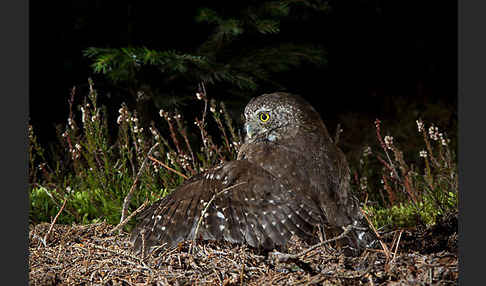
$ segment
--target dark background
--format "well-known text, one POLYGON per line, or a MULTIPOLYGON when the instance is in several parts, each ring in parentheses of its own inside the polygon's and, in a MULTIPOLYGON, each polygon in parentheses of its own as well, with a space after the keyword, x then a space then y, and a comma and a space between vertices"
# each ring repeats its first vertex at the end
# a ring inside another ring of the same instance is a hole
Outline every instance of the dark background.
MULTIPOLYGON (((338 114, 351 111, 379 117, 399 116, 400 110, 390 108, 391 103, 398 97, 405 97, 421 103, 444 101, 457 108, 457 1, 389 1, 351 0, 347 1, 329 1, 332 11, 321 19, 301 24, 283 23, 281 36, 297 41, 309 40, 327 47, 328 65, 324 68, 303 67, 292 73, 282 74, 289 79, 287 89, 302 95, 310 100, 326 117, 335 118, 338 114)), ((65 122, 68 110, 67 99, 73 86, 85 86, 89 77, 93 77, 96 83, 103 80, 102 76, 93 74, 90 61, 82 56, 82 50, 88 47, 121 47, 129 45, 142 45, 161 50, 172 49, 186 51, 200 44, 207 36, 209 31, 204 26, 194 22, 197 8, 215 5, 212 1, 199 1, 194 3, 181 1, 164 1, 163 5, 151 2, 86 0, 82 1, 64 1, 57 3, 34 1, 30 2, 30 79, 29 118, 42 142, 54 139, 54 124, 65 122)))

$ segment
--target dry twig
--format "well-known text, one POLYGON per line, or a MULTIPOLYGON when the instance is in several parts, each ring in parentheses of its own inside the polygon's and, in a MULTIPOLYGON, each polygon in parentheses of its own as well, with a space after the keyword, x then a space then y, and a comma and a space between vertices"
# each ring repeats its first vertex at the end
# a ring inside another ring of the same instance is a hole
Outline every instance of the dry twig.
POLYGON ((135 216, 143 210, 148 204, 148 199, 146 199, 144 203, 121 222, 109 232, 110 235, 119 230, 125 225, 135 216))
POLYGON ((148 158, 153 151, 159 144, 158 142, 152 146, 149 150, 147 154, 147 156, 144 160, 139 170, 131 187, 129 191, 124 200, 121 216, 120 221, 121 224, 124 221, 127 214, 129 204, 132 196, 135 190, 135 188, 144 169, 148 160, 148 158))
POLYGON ((353 229, 353 225, 349 225, 345 227, 343 232, 338 236, 330 239, 325 240, 319 243, 314 245, 307 249, 299 253, 295 254, 288 254, 277 252, 272 253, 277 257, 279 262, 284 262, 289 260, 296 259, 300 257, 305 255, 311 251, 326 244, 327 243, 342 239, 353 229))
POLYGON ((66 204, 67 200, 68 199, 65 199, 63 204, 60 209, 51 223, 47 233, 45 235, 43 239, 44 245, 46 245, 50 234, 53 228, 53 227, 59 216, 63 210, 66 204))
POLYGON ((391 255, 390 251, 387 246, 383 241, 381 237, 367 215, 365 211, 363 211, 360 207, 360 210, 364 216, 368 223, 370 227, 371 227, 379 241, 381 246, 382 246, 384 253, 387 259, 388 262, 391 256, 391 255))
POLYGON ((168 166, 155 158, 151 156, 148 156, 148 158, 157 163, 161 165, 168 170, 173 172, 182 177, 185 179, 188 179, 188 177, 182 173, 168 166))

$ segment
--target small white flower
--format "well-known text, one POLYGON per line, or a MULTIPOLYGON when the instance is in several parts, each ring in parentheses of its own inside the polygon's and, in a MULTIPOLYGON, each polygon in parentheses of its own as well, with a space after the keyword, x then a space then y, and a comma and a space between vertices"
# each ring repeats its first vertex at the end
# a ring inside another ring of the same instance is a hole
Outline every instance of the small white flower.
POLYGON ((202 98, 202 94, 198 92, 196 94, 196 98, 199 100, 203 99, 202 98))
POLYGON ((74 130, 74 126, 73 122, 71 118, 68 118, 68 124, 72 130, 73 128, 74 130))
POLYGON ((416 120, 418 131, 419 133, 423 131, 424 129, 424 123, 420 120, 416 120))
POLYGON ((81 150, 81 145, 77 143, 76 142, 75 147, 77 150, 81 150))
POLYGON ((363 157, 367 157, 372 154, 372 151, 370 146, 366 146, 363 151, 363 157))
POLYGON ((215 113, 216 111, 216 109, 212 106, 211 105, 210 110, 211 112, 215 113))
POLYGON ((427 157, 427 151, 423 150, 422 149, 419 153, 419 156, 425 158, 427 157))
POLYGON ((117 124, 119 124, 120 125, 122 121, 122 115, 118 115, 120 116, 117 118, 117 124))
POLYGON ((392 149, 393 141, 393 137, 391 136, 385 136, 384 140, 385 142, 385 144, 388 149, 392 149))
POLYGON ((438 127, 431 126, 429 129, 429 135, 431 139, 436 141, 439 140, 439 133, 440 135, 438 128, 438 127))

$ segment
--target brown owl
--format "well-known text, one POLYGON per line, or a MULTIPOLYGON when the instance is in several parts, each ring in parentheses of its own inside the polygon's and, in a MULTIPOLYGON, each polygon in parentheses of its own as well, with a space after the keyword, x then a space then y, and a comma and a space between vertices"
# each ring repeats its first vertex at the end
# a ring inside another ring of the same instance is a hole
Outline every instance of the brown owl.
MULTIPOLYGON (((190 239, 223 240, 234 243, 245 243, 253 247, 267 249, 279 248, 283 250, 293 234, 310 243, 317 241, 317 230, 319 226, 324 237, 330 238, 342 232, 342 227, 349 225, 366 226, 356 200, 351 194, 349 169, 343 153, 333 142, 319 114, 300 96, 279 92, 259 96, 250 101, 244 111, 244 125, 245 137, 236 160, 227 162, 191 178, 169 195, 149 207, 139 216, 140 222, 133 231, 132 240, 135 252, 140 252, 143 240, 145 249, 150 251, 150 247, 165 244, 175 246, 179 242, 190 239)), ((358 253, 371 242, 370 232, 354 229, 341 244, 358 253)))

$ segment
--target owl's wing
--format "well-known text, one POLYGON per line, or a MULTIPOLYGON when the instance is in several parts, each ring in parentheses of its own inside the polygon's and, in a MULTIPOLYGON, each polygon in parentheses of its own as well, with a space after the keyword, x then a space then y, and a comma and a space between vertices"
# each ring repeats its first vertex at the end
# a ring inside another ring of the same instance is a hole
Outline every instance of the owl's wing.
POLYGON ((181 241, 195 238, 206 240, 223 240, 235 243, 246 243, 251 246, 269 249, 280 246, 285 246, 291 235, 295 234, 303 239, 310 240, 314 238, 314 226, 320 223, 318 215, 319 209, 315 202, 306 197, 301 195, 289 186, 284 185, 282 181, 260 167, 245 160, 238 160, 225 163, 221 166, 208 171, 189 180, 169 195, 149 207, 139 216, 140 222, 131 234, 135 252, 140 252, 143 244, 146 250, 153 246, 161 245, 165 243, 170 246, 174 246, 181 241))

